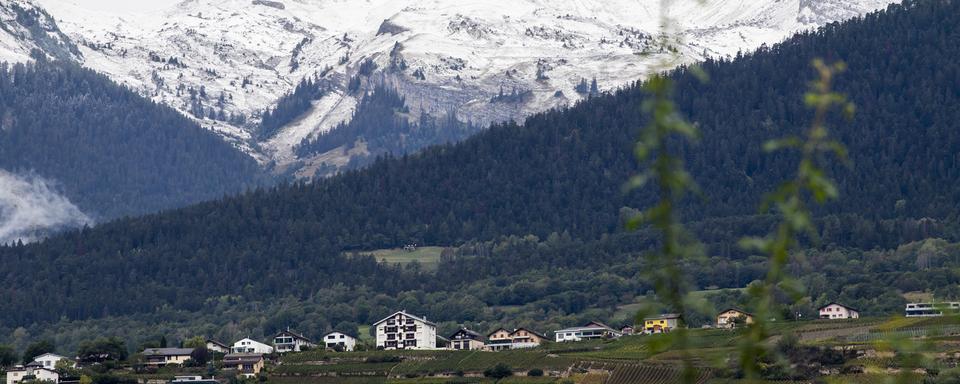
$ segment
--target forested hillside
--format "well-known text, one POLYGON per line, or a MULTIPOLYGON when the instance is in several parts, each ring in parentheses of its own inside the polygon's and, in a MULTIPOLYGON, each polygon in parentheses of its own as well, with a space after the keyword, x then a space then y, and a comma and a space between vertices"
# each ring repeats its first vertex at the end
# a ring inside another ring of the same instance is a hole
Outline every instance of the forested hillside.
MULTIPOLYGON (((352 311, 354 321, 367 321, 395 303, 411 309, 402 299, 415 298, 417 303, 473 299, 477 305, 544 305, 511 316, 550 319, 585 311, 594 303, 606 310, 651 288, 639 278, 637 255, 656 241, 645 232, 620 234, 623 216, 652 202, 652 191, 623 194, 623 184, 638 170, 630 150, 643 121, 639 107, 645 96, 638 86, 611 95, 596 97, 572 109, 538 114, 522 124, 501 124, 463 143, 432 148, 421 154, 379 161, 368 168, 311 184, 285 185, 156 215, 120 221, 55 237, 41 244, 0 248, 0 262, 10 268, 0 278, 0 322, 8 327, 35 322, 172 311, 203 311, 232 300, 247 303, 286 297, 289 303, 323 301, 323 292, 333 286, 363 293, 365 315, 352 311), (376 264, 372 258, 345 256, 341 252, 393 247, 408 243, 451 245, 531 233, 545 242, 531 240, 482 252, 448 255, 438 274, 414 267, 400 269, 376 264), (523 270, 512 272, 502 264, 522 260, 523 270), (502 290, 487 296, 480 287, 502 290), (607 274, 582 274, 582 267, 607 274)), ((762 195, 792 173, 796 158, 761 151, 764 141, 798 132, 812 117, 802 104, 802 94, 814 76, 809 64, 814 57, 846 61, 849 68, 836 86, 860 107, 852 122, 835 122, 833 133, 848 146, 851 165, 830 170, 838 179, 842 199, 818 212, 822 239, 806 263, 794 268, 811 276, 844 276, 855 290, 845 291, 843 298, 873 307, 866 313, 883 313, 899 306, 898 292, 960 282, 953 269, 955 248, 939 245, 935 264, 911 263, 912 250, 888 256, 901 244, 936 236, 956 240, 960 173, 960 27, 960 2, 917 2, 799 36, 734 60, 710 61, 701 65, 712 79, 703 85, 685 68, 675 72, 679 108, 701 127, 700 144, 682 148, 688 165, 705 195, 683 207, 685 217, 707 245, 712 263, 690 267, 700 286, 741 287, 763 271, 764 260, 737 250, 739 236, 768 232, 772 224, 770 217, 755 214, 762 195), (940 267, 936 280, 912 281, 910 288, 894 285, 913 271, 940 267), (868 263, 863 248, 895 259, 900 271, 868 263)), ((835 297, 846 288, 831 280, 814 297, 835 297)), ((481 310, 474 319, 503 319, 512 315, 481 310)), ((463 314, 443 312, 430 318, 445 322, 463 314)))
POLYGON ((64 61, 53 62, 40 58, 33 64, 0 65, 0 168, 15 173, 30 173, 54 180, 68 198, 83 211, 96 219, 108 219, 151 212, 237 193, 256 185, 260 171, 255 161, 172 109, 154 103, 94 72, 64 61))

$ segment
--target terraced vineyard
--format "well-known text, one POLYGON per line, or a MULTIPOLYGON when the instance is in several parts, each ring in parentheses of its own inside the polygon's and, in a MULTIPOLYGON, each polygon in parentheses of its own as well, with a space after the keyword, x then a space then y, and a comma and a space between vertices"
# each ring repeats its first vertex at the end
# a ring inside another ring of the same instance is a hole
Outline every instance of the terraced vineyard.
POLYGON ((323 364, 286 364, 277 366, 273 373, 280 375, 303 375, 308 376, 325 375, 348 376, 387 376, 399 363, 371 363, 357 362, 355 363, 323 364))
POLYGON ((466 351, 451 352, 447 356, 431 358, 413 359, 406 359, 394 369, 394 373, 398 374, 417 373, 434 374, 458 372, 479 372, 499 364, 505 364, 516 370, 526 370, 537 368, 547 371, 563 371, 579 359, 568 356, 552 354, 542 350, 513 350, 500 352, 466 351))
MULTIPOLYGON (((670 384, 682 382, 682 370, 674 367, 656 366, 637 364, 633 365, 623 365, 614 369, 613 373, 605 384, 670 384)), ((711 376, 710 372, 706 370, 702 370, 698 372, 696 384, 704 384, 708 382, 711 376)))
MULTIPOLYGON (((286 355, 279 364, 270 368, 270 382, 316 384, 378 384, 382 383, 445 384, 493 383, 498 381, 483 377, 484 371, 501 364, 509 366, 514 375, 497 383, 539 384, 571 382, 579 384, 674 383, 679 379, 682 353, 674 349, 652 354, 647 344, 667 335, 629 336, 614 340, 600 340, 572 343, 551 343, 539 348, 498 352, 470 351, 378 351, 337 353, 318 350, 286 355), (526 376, 533 369, 542 370, 543 376, 526 376)), ((888 369, 899 369, 898 358, 880 353, 873 344, 855 341, 860 338, 888 337, 895 334, 908 337, 923 336, 945 355, 960 352, 960 329, 953 319, 864 319, 860 321, 834 321, 782 322, 774 327, 774 334, 795 333, 806 345, 823 347, 846 346, 863 350, 861 357, 846 361, 843 367, 862 374, 822 377, 829 383, 836 378, 845 382, 869 382, 888 369)), ((744 330, 697 329, 690 331, 689 353, 699 369, 698 384, 741 384, 745 382, 736 379, 712 377, 718 367, 728 367, 744 330)), ((945 361, 931 361, 927 366, 941 370, 952 368, 956 363, 945 361)), ((777 382, 777 384, 804 383, 808 381, 777 382)))

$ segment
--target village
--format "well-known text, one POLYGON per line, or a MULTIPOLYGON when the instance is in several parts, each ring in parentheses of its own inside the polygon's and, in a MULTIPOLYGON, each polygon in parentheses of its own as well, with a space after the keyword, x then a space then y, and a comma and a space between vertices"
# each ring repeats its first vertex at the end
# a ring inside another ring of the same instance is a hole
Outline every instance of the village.
MULTIPOLYGON (((596 340, 615 340, 619 338, 669 333, 685 325, 681 315, 665 314, 645 318, 639 323, 612 327, 598 321, 552 331, 552 338, 536 330, 523 327, 513 328, 500 327, 483 333, 463 327, 446 337, 438 333, 436 324, 425 317, 400 310, 371 325, 372 340, 361 340, 358 336, 336 331, 328 332, 317 339, 311 338, 290 329, 280 330, 270 340, 260 341, 245 337, 228 345, 208 338, 202 346, 145 348, 138 353, 139 361, 119 368, 142 373, 156 373, 160 370, 176 373, 183 367, 206 367, 207 375, 174 375, 169 379, 155 379, 142 381, 146 383, 188 383, 207 384, 248 380, 265 381, 264 371, 267 366, 281 364, 280 357, 288 354, 319 350, 337 353, 360 351, 471 351, 486 353, 540 348, 550 344, 578 343, 596 340)), ((13 367, 6 372, 6 383, 90 383, 89 379, 77 375, 82 364, 98 365, 103 361, 79 362, 80 358, 70 358, 52 353, 45 353, 32 359, 30 363, 13 367)), ((754 314, 735 308, 729 308, 717 313, 714 324, 702 326, 706 329, 734 330, 750 324, 754 321, 754 314)), ((960 303, 956 302, 938 303, 911 303, 906 305, 904 317, 937 317, 960 312, 960 303)), ((834 301, 819 308, 818 322, 840 320, 855 321, 861 317, 858 310, 834 301)))

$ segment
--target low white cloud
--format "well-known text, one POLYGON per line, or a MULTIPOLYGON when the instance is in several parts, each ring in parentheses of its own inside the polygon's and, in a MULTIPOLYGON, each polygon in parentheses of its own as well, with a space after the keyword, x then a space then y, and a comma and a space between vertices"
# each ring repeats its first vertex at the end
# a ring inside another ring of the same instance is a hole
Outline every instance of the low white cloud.
POLYGON ((0 169, 0 244, 13 242, 20 240, 27 242, 34 241, 53 231, 71 227, 76 227, 91 223, 91 219, 65 197, 54 189, 52 183, 38 176, 32 175, 16 175, 0 169))

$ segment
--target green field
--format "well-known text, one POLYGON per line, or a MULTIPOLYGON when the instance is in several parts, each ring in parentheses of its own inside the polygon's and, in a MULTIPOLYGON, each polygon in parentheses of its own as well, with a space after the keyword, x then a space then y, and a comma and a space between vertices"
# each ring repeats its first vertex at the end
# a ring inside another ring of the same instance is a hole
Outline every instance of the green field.
POLYGON ((393 264, 400 264, 405 265, 415 261, 420 263, 423 267, 429 270, 435 270, 439 262, 441 254, 445 247, 425 246, 427 247, 419 247, 413 251, 408 251, 401 248, 387 249, 359 252, 361 254, 372 254, 378 261, 393 264))

